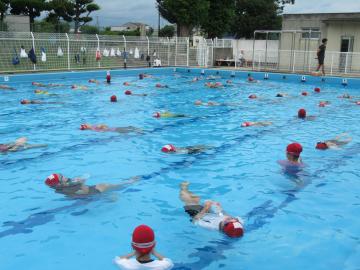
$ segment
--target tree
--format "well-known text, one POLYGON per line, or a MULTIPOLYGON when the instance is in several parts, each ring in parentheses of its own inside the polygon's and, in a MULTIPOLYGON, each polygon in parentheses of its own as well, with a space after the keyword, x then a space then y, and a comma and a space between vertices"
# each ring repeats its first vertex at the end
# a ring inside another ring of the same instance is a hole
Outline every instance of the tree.
POLYGON ((101 33, 100 32, 100 31, 98 27, 90 25, 85 25, 81 27, 80 30, 82 34, 93 34, 93 35, 101 33))
POLYGON ((93 3, 95 1, 93 0, 71 0, 74 6, 74 13, 73 20, 75 23, 75 33, 77 33, 80 27, 92 21, 92 19, 90 16, 91 13, 95 11, 100 10, 100 8, 97 4, 93 3), (83 16, 82 16, 85 12, 86 14, 87 15, 83 16))
POLYGON ((4 20, 4 18, 10 6, 10 0, 1 0, 0 3, 0 14, 1 12, 0 21, 3 22, 4 20))
POLYGON ((202 28, 207 34, 209 39, 210 38, 222 37, 224 33, 230 30, 232 22, 234 18, 234 9, 235 4, 234 0, 208 0, 210 4, 209 9, 208 15, 208 19, 203 23, 202 28))
POLYGON ((42 11, 48 10, 48 6, 45 0, 12 0, 10 3, 11 9, 11 13, 17 15, 21 14, 29 16, 31 25, 35 24, 33 23, 35 18, 40 16, 42 11))
POLYGON ((209 7, 209 0, 156 0, 158 9, 162 17, 166 19, 171 23, 177 23, 177 32, 178 36, 190 36, 194 27, 199 26, 204 22, 207 18, 209 7))
POLYGON ((162 28, 161 28, 159 33, 159 37, 173 37, 175 34, 175 27, 172 25, 167 25, 162 28))
POLYGON ((75 14, 74 10, 74 6, 72 2, 68 0, 53 0, 49 2, 49 11, 50 11, 46 19, 46 21, 58 24, 62 20, 66 21, 67 22, 72 22, 73 18, 75 14))
POLYGON ((274 30, 281 29, 281 23, 282 19, 280 15, 281 10, 280 1, 276 0, 235 0, 235 18, 233 28, 233 32, 237 38, 251 38, 255 30, 274 30))

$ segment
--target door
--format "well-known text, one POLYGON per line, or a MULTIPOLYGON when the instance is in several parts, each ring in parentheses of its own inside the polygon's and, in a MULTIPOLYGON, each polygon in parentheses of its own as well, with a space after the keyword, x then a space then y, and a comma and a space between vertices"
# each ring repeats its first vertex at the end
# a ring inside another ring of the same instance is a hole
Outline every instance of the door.
POLYGON ((351 71, 352 59, 353 46, 354 42, 354 37, 348 37, 345 36, 341 37, 340 53, 339 68, 340 72, 344 72, 346 73, 349 71, 351 71))

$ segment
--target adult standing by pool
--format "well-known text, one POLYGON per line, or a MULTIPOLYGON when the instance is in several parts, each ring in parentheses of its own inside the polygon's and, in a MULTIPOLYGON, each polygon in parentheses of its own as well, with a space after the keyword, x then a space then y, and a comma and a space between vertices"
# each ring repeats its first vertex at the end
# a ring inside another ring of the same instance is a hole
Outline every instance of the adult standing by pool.
POLYGON ((316 71, 317 72, 319 72, 320 68, 322 69, 322 75, 326 76, 325 75, 324 63, 325 55, 325 54, 327 42, 328 41, 325 37, 322 41, 322 43, 319 47, 318 52, 317 50, 318 63, 318 67, 316 71))

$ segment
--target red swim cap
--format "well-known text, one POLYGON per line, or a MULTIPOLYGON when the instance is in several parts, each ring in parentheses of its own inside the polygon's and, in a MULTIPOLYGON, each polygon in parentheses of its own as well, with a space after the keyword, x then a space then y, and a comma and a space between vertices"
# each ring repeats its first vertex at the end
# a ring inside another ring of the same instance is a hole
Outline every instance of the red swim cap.
POLYGON ((359 105, 360 105, 360 101, 357 101, 356 104, 359 105))
POLYGON ((24 104, 28 104, 28 101, 26 100, 21 100, 21 102, 20 103, 24 105, 24 104))
POLYGON ((304 119, 305 117, 306 119, 306 110, 304 109, 300 109, 298 112, 298 118, 304 119))
POLYGON ((248 81, 250 82, 254 81, 254 78, 252 77, 248 77, 248 81))
POLYGON ((116 95, 112 95, 110 99, 111 102, 117 102, 117 98, 116 95))
POLYGON ((176 149, 173 145, 169 144, 170 145, 166 145, 162 147, 161 151, 165 153, 176 152, 176 149))
POLYGON ((53 174, 51 175, 45 180, 45 184, 50 187, 54 187, 60 184, 60 178, 59 174, 53 174))
POLYGON ((256 99, 258 97, 254 94, 252 94, 248 97, 251 99, 256 99))
POLYGON ((299 157, 301 152, 303 151, 303 149, 301 145, 302 144, 297 143, 293 143, 288 145, 286 150, 287 152, 288 153, 296 157, 299 157))
POLYGON ((247 127, 251 126, 251 122, 244 122, 244 124, 243 122, 241 126, 243 127, 247 127))
POLYGON ((323 150, 329 149, 328 148, 328 147, 326 143, 324 142, 318 142, 316 146, 316 149, 323 150))
POLYGON ((243 236, 244 232, 244 231, 243 227, 241 223, 237 221, 238 222, 230 222, 225 224, 223 229, 224 233, 230 237, 239 237, 243 236))
POLYGON ((308 93, 304 91, 305 92, 302 92, 303 97, 304 96, 308 96, 308 93))
POLYGON ((158 112, 157 112, 153 114, 153 117, 156 118, 160 118, 161 116, 162 115, 158 112))
POLYGON ((324 107, 328 104, 325 102, 320 102, 319 105, 319 107, 324 107))
POLYGON ((314 90, 315 92, 320 93, 321 89, 318 87, 317 86, 314 90))
POLYGON ((161 88, 163 86, 159 83, 157 83, 156 86, 157 88, 161 88))
POLYGON ((132 240, 132 247, 138 252, 142 254, 149 254, 155 246, 156 245, 154 232, 151 228, 145 225, 140 225, 133 231, 132 240))
POLYGON ((132 92, 129 90, 127 90, 123 93, 125 93, 125 95, 132 95, 132 92))

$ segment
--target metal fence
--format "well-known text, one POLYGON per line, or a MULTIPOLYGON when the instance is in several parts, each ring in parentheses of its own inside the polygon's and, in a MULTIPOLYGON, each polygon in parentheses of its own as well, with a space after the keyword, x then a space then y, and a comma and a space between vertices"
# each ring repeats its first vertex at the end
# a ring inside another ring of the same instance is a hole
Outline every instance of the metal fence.
MULTIPOLYGON (((0 72, 4 73, 34 71, 69 70, 107 68, 138 67, 145 67, 150 65, 173 66, 216 67, 222 65, 238 69, 304 73, 308 73, 317 69, 316 51, 287 50, 241 50, 241 55, 234 40, 228 39, 199 39, 194 43, 188 38, 160 38, 113 36, 55 33, 32 33, 0 32, 0 72), (33 47, 37 59, 36 63, 31 62, 27 55, 33 47)), ((360 75, 360 53, 327 52, 325 60, 326 73, 331 74, 355 74, 360 75)))

